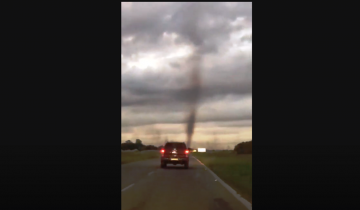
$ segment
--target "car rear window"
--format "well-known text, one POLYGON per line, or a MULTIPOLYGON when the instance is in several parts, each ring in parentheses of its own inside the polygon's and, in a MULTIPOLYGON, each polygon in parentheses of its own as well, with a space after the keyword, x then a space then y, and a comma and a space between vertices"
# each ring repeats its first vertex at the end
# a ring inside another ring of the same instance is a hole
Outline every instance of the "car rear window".
POLYGON ((183 143, 168 143, 165 145, 165 149, 175 149, 173 148, 180 149, 186 149, 186 145, 183 143))

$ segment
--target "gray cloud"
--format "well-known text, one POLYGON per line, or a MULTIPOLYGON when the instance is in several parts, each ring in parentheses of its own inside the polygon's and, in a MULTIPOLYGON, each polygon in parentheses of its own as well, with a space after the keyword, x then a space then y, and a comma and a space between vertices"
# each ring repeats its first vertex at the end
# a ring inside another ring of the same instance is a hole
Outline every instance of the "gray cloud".
MULTIPOLYGON (((132 108, 125 110, 123 107, 122 127, 137 126, 149 125, 156 124, 180 124, 185 122, 185 110, 180 106, 177 107, 177 112, 173 111, 172 107, 166 106, 162 106, 157 109, 155 107, 147 106, 132 108), (164 108, 169 110, 165 111, 164 112, 164 108)), ((236 109, 233 107, 229 107, 229 109, 219 110, 212 108, 200 108, 197 120, 198 123, 207 122, 235 122, 228 127, 233 127, 237 121, 252 120, 252 117, 251 106, 249 111, 247 108, 246 110, 236 109)), ((243 122, 243 124, 236 124, 240 127, 249 126, 249 122, 243 122)))
POLYGON ((214 2, 202 3, 193 3, 189 2, 181 3, 166 2, 160 3, 135 2, 122 7, 122 21, 121 30, 122 52, 124 63, 122 63, 122 88, 121 103, 123 115, 122 120, 123 131, 132 132, 134 126, 158 124, 176 124, 185 122, 185 106, 191 99, 192 91, 186 88, 189 83, 188 72, 191 66, 188 59, 182 57, 161 61, 161 67, 149 67, 145 69, 128 65, 129 61, 134 62, 145 53, 152 53, 156 51, 160 51, 169 53, 181 46, 192 46, 202 57, 203 65, 201 73, 202 85, 199 104, 200 108, 196 123, 214 122, 220 127, 237 127, 249 126, 252 119, 251 104, 238 109, 233 105, 228 108, 226 103, 235 102, 252 96, 252 60, 244 55, 239 49, 227 57, 221 58, 225 52, 235 45, 240 45, 244 42, 252 42, 252 34, 236 38, 232 38, 232 33, 240 31, 251 25, 252 17, 252 4, 235 2, 225 3, 214 2), (172 41, 164 41, 163 33, 176 33, 175 46, 169 43, 172 41), (248 25, 234 24, 239 17, 244 18, 248 25), (207 106, 218 102, 222 108, 207 106))
POLYGON ((200 48, 200 52, 207 53, 216 52, 219 44, 228 38, 230 32, 235 29, 230 27, 229 23, 239 17, 243 17, 249 20, 252 20, 252 4, 244 2, 228 3, 209 2, 203 3, 188 2, 178 3, 155 3, 133 2, 131 9, 122 9, 122 24, 121 28, 122 44, 125 44, 124 39, 133 35, 134 38, 130 45, 131 47, 122 49, 122 54, 129 54, 133 53, 139 49, 148 50, 158 47, 160 39, 164 32, 174 32, 180 35, 176 42, 180 43, 190 43, 200 48))
POLYGON ((181 66, 179 63, 175 62, 171 62, 170 65, 171 67, 175 69, 179 69, 181 66))
POLYGON ((221 127, 247 127, 252 126, 252 120, 248 119, 250 120, 233 121, 229 121, 218 123, 217 122, 216 126, 221 127))
MULTIPOLYGON (((175 103, 180 104, 188 102, 191 98, 191 89, 183 88, 187 81, 183 76, 163 74, 144 73, 141 77, 129 74, 130 75, 123 74, 122 87, 122 106, 147 105, 162 105, 166 104, 170 105, 175 103), (172 83, 168 83, 170 79, 172 83)), ((251 63, 242 64, 234 63, 229 66, 216 66, 213 68, 206 71, 203 76, 205 80, 202 85, 201 96, 201 101, 206 101, 210 98, 220 98, 225 95, 233 94, 237 95, 252 94, 252 78, 251 63)))
MULTIPOLYGON (((134 126, 142 126, 156 124, 178 124, 185 123, 186 120, 184 119, 169 118, 165 119, 157 118, 159 119, 145 119, 137 121, 127 122, 121 124, 122 128, 134 126)), ((229 122, 243 120, 251 120, 253 116, 219 116, 221 117, 216 116, 214 117, 200 118, 196 121, 200 123, 205 122, 229 122)), ((234 123, 233 125, 227 126, 224 125, 220 127, 236 127, 234 123)), ((247 127, 250 125, 243 125, 242 126, 241 124, 236 126, 240 127, 247 127)))

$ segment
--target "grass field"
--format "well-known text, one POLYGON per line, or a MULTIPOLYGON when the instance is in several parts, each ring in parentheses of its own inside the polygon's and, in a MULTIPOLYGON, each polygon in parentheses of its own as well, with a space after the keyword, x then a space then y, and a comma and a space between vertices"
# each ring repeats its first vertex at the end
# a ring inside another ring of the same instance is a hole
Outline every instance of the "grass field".
POLYGON ((252 203, 252 155, 250 154, 237 155, 231 151, 218 151, 220 152, 206 153, 193 153, 193 156, 200 160, 204 164, 209 168, 243 197, 251 203, 252 203))
POLYGON ((137 151, 133 152, 122 152, 121 155, 121 164, 124 164, 132 162, 140 161, 149 159, 160 158, 160 152, 156 150, 157 151, 145 151, 141 152, 137 151))

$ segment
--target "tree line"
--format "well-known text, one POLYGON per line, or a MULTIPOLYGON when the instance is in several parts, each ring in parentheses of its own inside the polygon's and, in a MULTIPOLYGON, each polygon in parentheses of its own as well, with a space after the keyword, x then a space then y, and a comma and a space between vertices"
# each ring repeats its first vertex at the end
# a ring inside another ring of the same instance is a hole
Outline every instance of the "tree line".
MULTIPOLYGON (((136 149, 140 151, 149 150, 159 150, 165 147, 163 145, 159 146, 149 145, 144 145, 140 139, 136 139, 135 143, 134 143, 130 140, 128 140, 124 143, 121 144, 121 150, 132 150, 136 149)), ((193 150, 192 148, 188 148, 188 150, 192 151, 193 150)))
MULTIPOLYGON (((140 151, 149 150, 159 150, 163 148, 163 146, 145 145, 144 145, 140 139, 136 139, 135 143, 130 140, 128 140, 124 143, 121 144, 121 149, 124 150, 132 150, 136 149, 140 151)), ((238 154, 252 154, 252 140, 247 142, 242 142, 238 144, 234 147, 234 151, 238 154)), ((194 150, 191 148, 187 148, 191 151, 194 150)))
POLYGON ((236 145, 234 149, 234 151, 238 154, 252 154, 252 140, 247 142, 242 142, 236 145))
POLYGON ((124 143, 121 144, 121 149, 124 150, 132 150, 136 149, 140 151, 147 150, 159 150, 162 146, 157 147, 153 145, 144 145, 140 139, 136 139, 135 143, 134 143, 130 140, 128 140, 124 143))

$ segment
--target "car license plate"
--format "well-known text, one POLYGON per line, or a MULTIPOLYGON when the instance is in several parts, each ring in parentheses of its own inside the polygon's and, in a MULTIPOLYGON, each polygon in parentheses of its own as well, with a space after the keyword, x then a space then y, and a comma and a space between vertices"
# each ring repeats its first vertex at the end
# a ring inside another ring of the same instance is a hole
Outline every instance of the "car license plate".
POLYGON ((171 161, 178 161, 178 158, 171 158, 171 161))

